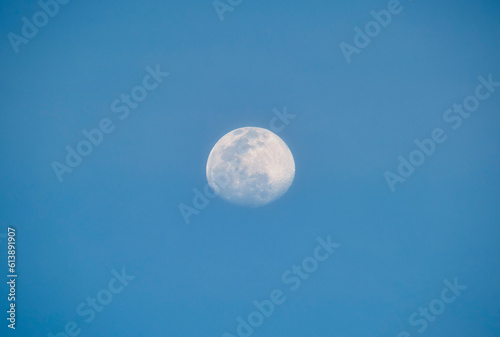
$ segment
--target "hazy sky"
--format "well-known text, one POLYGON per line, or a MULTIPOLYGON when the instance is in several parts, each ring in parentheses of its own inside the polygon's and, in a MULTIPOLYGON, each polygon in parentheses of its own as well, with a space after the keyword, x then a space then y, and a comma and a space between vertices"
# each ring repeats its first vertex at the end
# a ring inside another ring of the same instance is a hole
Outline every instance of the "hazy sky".
MULTIPOLYGON (((219 17, 211 1, 70 1, 15 52, 8 34, 22 35, 23 17, 30 21, 41 8, 36 0, 3 1, 0 7, 0 149, 3 173, 0 179, 0 232, 13 225, 17 232, 17 336, 43 337, 63 331, 67 322, 74 321, 81 330, 78 336, 222 336, 227 332, 237 337, 238 316, 245 318, 256 309, 251 302, 267 300, 274 289, 281 289, 286 298, 251 336, 329 337, 396 336, 403 330, 411 336, 471 336, 492 337, 500 335, 499 211, 500 87, 482 88, 479 95, 491 94, 455 129, 459 113, 452 108, 476 93, 480 76, 500 83, 500 4, 496 1, 402 0, 390 22, 347 62, 339 46, 343 41, 355 47, 355 27, 363 29, 373 18, 369 11, 387 9, 389 1, 279 1, 247 0, 219 17), (206 184, 205 167, 210 149, 227 131, 246 126, 269 128, 274 109, 297 115, 278 135, 288 144, 296 163, 295 182, 283 198, 264 208, 245 209, 215 198, 186 224, 178 208, 179 204, 193 205, 194 188, 202 191, 206 184), (387 171, 397 174, 400 156, 407 159, 417 147, 413 141, 431 137, 434 129, 442 129, 446 137, 404 183, 397 183, 393 193, 383 175, 387 171), (341 245, 293 292, 281 277, 316 251, 318 237, 328 239, 341 245), (445 280, 452 281, 468 287, 419 333, 408 317, 441 297, 445 280), (67 145, 74 149, 85 137, 82 130, 103 129, 101 141, 60 183, 51 165, 56 161, 66 166, 67 145), (123 270, 132 278, 100 313, 77 314, 77 307, 106 289, 117 289, 114 280, 123 270), (148 95, 138 105, 122 103, 136 86, 134 96, 148 95)), ((8 288, 4 281, 0 287, 1 333, 15 334, 7 328, 8 288)), ((6 239, 0 236, 0 256, 6 260, 6 239)), ((6 262, 0 275, 7 276, 6 262)))

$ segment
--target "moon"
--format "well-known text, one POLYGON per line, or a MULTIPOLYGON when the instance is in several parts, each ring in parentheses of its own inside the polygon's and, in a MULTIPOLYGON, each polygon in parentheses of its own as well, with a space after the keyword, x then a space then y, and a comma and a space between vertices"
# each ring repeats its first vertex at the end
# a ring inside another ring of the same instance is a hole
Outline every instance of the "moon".
POLYGON ((295 172, 295 164, 292 153, 284 141, 274 133, 266 129, 255 127, 244 127, 233 130, 222 137, 215 145, 209 155, 206 168, 207 179, 210 186, 219 197, 233 204, 250 207, 257 207, 266 205, 280 198, 289 188, 294 180, 295 172))

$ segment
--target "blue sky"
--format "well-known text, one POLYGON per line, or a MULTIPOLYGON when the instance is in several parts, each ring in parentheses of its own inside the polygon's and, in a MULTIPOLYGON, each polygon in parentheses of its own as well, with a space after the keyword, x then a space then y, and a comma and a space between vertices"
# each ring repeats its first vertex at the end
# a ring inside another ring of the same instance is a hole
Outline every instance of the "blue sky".
MULTIPOLYGON (((443 118, 444 112, 475 93, 479 76, 500 81, 500 5, 495 1, 401 1, 402 11, 348 64, 339 46, 342 41, 353 45, 355 25, 362 28, 373 19, 369 11, 386 9, 389 1, 245 1, 219 19, 211 1, 180 2, 162 1, 70 1, 15 54, 7 34, 21 34, 24 16, 30 20, 41 9, 36 0, 1 3, 0 147, 3 173, 0 179, 0 231, 5 234, 9 225, 17 229, 17 332, 7 328, 6 313, 2 314, 0 330, 7 335, 40 336, 62 332, 67 322, 75 321, 82 336, 222 336, 226 332, 236 336, 237 317, 247 317, 255 308, 251 302, 268 299, 273 289, 282 289, 288 298, 251 336, 396 336, 406 330, 410 336, 500 336, 499 212, 500 87, 454 131, 443 118), (209 152, 218 139, 231 130, 246 126, 269 128, 274 108, 284 108, 296 116, 279 135, 293 152, 297 171, 293 185, 284 197, 267 207, 246 209, 215 199, 186 225, 177 205, 192 204, 193 188, 202 189, 206 185, 205 167, 209 152), (383 176, 385 171, 397 172, 398 156, 408 157, 416 148, 413 140, 429 138, 433 129, 442 128, 448 137, 422 165, 392 192, 383 176), (114 128, 60 183, 51 165, 55 161, 65 164, 66 146, 76 147, 84 138, 81 131, 95 129, 104 118, 112 121, 114 128), (313 254, 318 239, 329 236, 341 246, 294 292, 281 280, 284 272, 313 254), (421 334, 409 322, 410 315, 441 296, 445 279, 468 286, 421 334), (170 73, 123 121, 111 108, 112 102, 143 83, 149 67, 170 73), (133 278, 89 324, 75 308, 104 289, 123 267, 133 278)), ((0 305, 6 312, 8 287, 2 281, 0 305)), ((0 255, 6 260, 6 240, 0 236, 0 255)), ((6 263, 1 274, 7 276, 6 263)))

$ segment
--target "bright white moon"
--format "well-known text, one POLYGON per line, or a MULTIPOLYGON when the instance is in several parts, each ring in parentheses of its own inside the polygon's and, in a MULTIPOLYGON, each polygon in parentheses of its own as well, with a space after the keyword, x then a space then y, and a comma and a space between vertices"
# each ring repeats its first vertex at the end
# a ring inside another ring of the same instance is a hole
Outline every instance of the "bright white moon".
POLYGON ((252 207, 263 206, 281 197, 289 188, 293 181, 295 173, 295 165, 292 153, 284 141, 271 131, 256 127, 244 127, 232 131, 223 136, 215 145, 210 153, 207 163, 206 171, 208 183, 218 196, 232 203, 252 207))

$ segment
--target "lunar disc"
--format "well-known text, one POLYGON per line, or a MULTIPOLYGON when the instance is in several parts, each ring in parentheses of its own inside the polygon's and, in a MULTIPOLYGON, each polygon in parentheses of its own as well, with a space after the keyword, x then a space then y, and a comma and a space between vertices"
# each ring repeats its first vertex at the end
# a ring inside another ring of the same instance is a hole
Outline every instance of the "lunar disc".
POLYGON ((281 197, 289 188, 293 181, 295 173, 295 163, 291 151, 283 140, 271 131, 256 127, 244 127, 232 131, 223 136, 215 145, 211 151, 207 163, 206 172, 208 183, 217 195, 229 202, 239 205, 253 207, 262 206, 270 203, 281 197))

